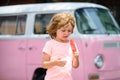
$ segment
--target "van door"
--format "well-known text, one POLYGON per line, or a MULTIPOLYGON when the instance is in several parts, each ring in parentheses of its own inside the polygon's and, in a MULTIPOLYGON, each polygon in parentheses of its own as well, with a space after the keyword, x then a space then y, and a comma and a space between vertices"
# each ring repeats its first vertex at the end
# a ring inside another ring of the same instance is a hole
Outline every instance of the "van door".
POLYGON ((34 75, 36 75, 36 76, 40 74, 38 73, 39 74, 34 74, 33 75, 34 71, 38 71, 36 70, 41 67, 42 55, 42 50, 44 46, 46 41, 50 38, 48 34, 46 34, 46 27, 49 23, 50 20, 53 15, 54 14, 36 14, 35 17, 33 34, 31 38, 26 42, 28 42, 28 46, 26 47, 28 47, 27 58, 27 76, 29 79, 27 80, 31 80, 34 75))
POLYGON ((26 80, 26 44, 27 46, 26 41, 24 38, 25 30, 26 17, 25 15, 21 15, 19 16, 0 16, 0 34, 1 32, 0 37, 0 80, 26 80))

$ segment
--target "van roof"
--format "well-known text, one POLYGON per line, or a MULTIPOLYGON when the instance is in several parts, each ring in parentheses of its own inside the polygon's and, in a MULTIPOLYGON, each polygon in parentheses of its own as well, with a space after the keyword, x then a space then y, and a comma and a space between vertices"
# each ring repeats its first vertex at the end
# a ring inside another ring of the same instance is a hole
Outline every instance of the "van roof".
POLYGON ((23 13, 27 12, 31 12, 44 11, 55 11, 64 10, 62 11, 67 10, 73 10, 78 8, 93 7, 101 8, 108 9, 104 6, 93 3, 83 2, 59 2, 57 3, 44 3, 30 4, 26 4, 16 5, 2 6, 0 8, 0 14, 13 13, 20 13, 25 12, 23 13))

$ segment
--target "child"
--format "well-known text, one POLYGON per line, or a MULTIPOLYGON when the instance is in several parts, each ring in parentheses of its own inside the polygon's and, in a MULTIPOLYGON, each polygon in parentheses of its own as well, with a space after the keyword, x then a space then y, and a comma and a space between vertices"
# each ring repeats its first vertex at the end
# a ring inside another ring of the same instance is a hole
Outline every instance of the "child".
POLYGON ((46 72, 45 80, 72 80, 71 71, 72 67, 76 68, 80 65, 79 64, 78 52, 74 53, 72 51, 69 41, 69 37, 72 33, 75 25, 75 21, 73 16, 69 13, 57 13, 57 14, 52 17, 54 18, 52 18, 50 23, 47 28, 47 31, 49 35, 50 35, 52 39, 46 42, 46 43, 43 49, 43 56, 42 67, 47 69, 47 74, 46 72))

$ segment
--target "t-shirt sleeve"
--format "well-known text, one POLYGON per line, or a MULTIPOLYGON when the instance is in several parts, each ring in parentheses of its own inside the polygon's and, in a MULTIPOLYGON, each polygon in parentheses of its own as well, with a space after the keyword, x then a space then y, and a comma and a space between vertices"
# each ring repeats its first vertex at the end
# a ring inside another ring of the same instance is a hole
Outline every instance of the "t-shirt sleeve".
POLYGON ((52 46, 50 42, 46 42, 45 46, 43 48, 42 52, 44 52, 49 55, 51 55, 51 52, 52 46))

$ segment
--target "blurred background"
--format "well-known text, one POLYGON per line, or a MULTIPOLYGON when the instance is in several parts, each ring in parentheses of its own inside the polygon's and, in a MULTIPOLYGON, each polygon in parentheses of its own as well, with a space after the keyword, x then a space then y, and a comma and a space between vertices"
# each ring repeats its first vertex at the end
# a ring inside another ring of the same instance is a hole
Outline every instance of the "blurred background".
POLYGON ((22 4, 26 4, 39 3, 44 3, 57 2, 90 2, 100 4, 109 8, 111 12, 117 21, 120 26, 120 8, 119 10, 120 4, 120 0, 0 0, 0 6, 13 5, 22 4))

